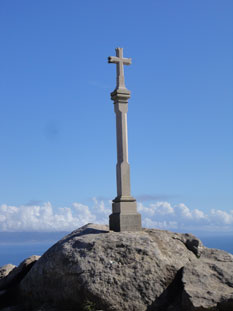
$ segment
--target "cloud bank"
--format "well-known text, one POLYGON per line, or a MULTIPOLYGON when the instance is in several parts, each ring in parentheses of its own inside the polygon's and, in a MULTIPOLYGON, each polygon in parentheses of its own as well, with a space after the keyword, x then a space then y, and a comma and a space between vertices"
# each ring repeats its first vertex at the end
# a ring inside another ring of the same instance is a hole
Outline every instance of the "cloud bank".
POLYGON ((207 213, 201 210, 197 209, 192 210, 188 208, 185 204, 181 203, 177 205, 173 206, 168 202, 157 202, 148 206, 145 206, 141 203, 138 203, 138 208, 139 212, 143 215, 143 223, 145 227, 165 229, 176 231, 197 232, 233 232, 233 210, 228 212, 221 210, 217 210, 213 209, 207 213))
MULTIPOLYGON (((69 207, 60 207, 62 208, 53 207, 50 202, 24 205, 18 206, 14 206, 3 204, 0 207, 0 231, 11 231, 15 232, 24 231, 42 231, 46 232, 61 231, 71 231, 89 222, 108 224, 108 217, 111 212, 111 201, 107 202, 93 198, 93 204, 89 206, 76 202, 69 207)), ((197 232, 233 232, 233 209, 228 212, 221 210, 212 210, 207 213, 198 209, 191 210, 186 205, 182 203, 173 206, 168 202, 164 201, 160 201, 148 205, 138 202, 138 211, 142 214, 143 226, 146 227, 164 229, 176 231, 197 232)))

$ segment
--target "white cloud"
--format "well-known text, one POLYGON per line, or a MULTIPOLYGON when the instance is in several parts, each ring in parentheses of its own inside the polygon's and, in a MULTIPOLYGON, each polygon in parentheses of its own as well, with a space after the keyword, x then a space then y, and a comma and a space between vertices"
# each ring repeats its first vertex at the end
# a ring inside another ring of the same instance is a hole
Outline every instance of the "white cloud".
POLYGON ((191 212, 187 206, 184 204, 182 203, 177 206, 176 207, 177 214, 183 219, 192 219, 193 217, 192 213, 191 212))
POLYGON ((190 232, 194 231, 211 232, 209 231, 233 232, 233 210, 228 212, 221 210, 212 210, 208 213, 198 209, 190 210, 185 204, 181 203, 177 205, 173 206, 168 202, 157 202, 153 204, 146 206, 141 203, 138 203, 138 211, 142 214, 142 218, 143 226, 147 227, 151 227, 170 230, 174 230, 190 232))
MULTIPOLYGON (((40 204, 40 203, 28 205, 14 206, 3 204, 0 207, 0 231, 70 231, 90 222, 108 224, 108 217, 111 213, 111 201, 98 200, 93 197, 93 203, 89 206, 76 202, 74 202, 71 206, 58 208, 52 206, 50 202, 40 204)), ((198 209, 192 210, 182 203, 172 206, 172 203, 159 201, 152 204, 146 205, 138 202, 138 210, 142 215, 143 226, 147 227, 190 232, 196 231, 210 231, 233 232, 233 210, 229 211, 217 210, 212 210, 208 213, 198 209)))
POLYGON ((212 211, 211 209, 211 214, 210 216, 211 220, 217 224, 225 223, 223 224, 227 225, 233 225, 233 210, 230 211, 230 213, 224 212, 226 211, 218 210, 213 209, 212 211))
POLYGON ((197 210, 199 209, 194 209, 193 213, 193 217, 196 219, 205 219, 206 217, 203 211, 197 210))
POLYGON ((166 202, 159 202, 161 201, 154 203, 149 205, 149 207, 144 206, 142 203, 138 203, 138 210, 146 215, 153 216, 157 217, 156 216, 160 215, 160 216, 172 214, 174 213, 174 209, 172 207, 170 203, 166 202))
MULTIPOLYGON (((75 229, 87 223, 92 222, 99 222, 98 217, 98 213, 94 213, 89 207, 80 203, 73 203, 71 207, 56 208, 51 205, 50 201, 41 205, 33 205, 11 206, 4 204, 0 206, 0 231, 70 231, 75 229)), ((104 209, 103 203, 101 203, 101 208, 104 209)), ((98 205, 98 202, 94 203, 98 205)))

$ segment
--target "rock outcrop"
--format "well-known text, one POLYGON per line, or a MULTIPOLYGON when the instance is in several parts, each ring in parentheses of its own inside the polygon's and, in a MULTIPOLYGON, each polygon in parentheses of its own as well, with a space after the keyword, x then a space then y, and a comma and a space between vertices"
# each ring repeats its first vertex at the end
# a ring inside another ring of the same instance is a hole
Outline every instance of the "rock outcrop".
POLYGON ((20 283, 20 297, 24 310, 41 310, 45 311, 70 310, 141 311, 202 311, 206 310, 219 311, 233 311, 233 255, 219 250, 205 248, 200 240, 190 234, 180 234, 154 229, 145 229, 140 232, 124 232, 118 233, 109 231, 107 226, 89 224, 66 236, 49 249, 33 266, 20 283))
POLYGON ((233 311, 233 256, 225 252, 215 249, 211 249, 205 248, 202 253, 201 258, 186 264, 183 269, 182 276, 182 283, 183 287, 182 296, 182 305, 184 310, 201 310, 200 307, 204 310, 226 310, 233 311))
POLYGON ((39 256, 32 256, 26 259, 17 267, 11 264, 8 264, 0 268, 0 310, 5 307, 10 307, 10 311, 18 308, 17 303, 18 305, 19 295, 19 285, 22 280, 32 267, 35 262, 41 257, 39 256))

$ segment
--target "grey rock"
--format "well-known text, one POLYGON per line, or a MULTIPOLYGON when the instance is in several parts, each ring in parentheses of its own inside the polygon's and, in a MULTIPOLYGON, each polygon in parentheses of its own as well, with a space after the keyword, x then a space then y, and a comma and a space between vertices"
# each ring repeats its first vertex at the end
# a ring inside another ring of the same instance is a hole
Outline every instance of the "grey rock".
POLYGON ((154 229, 144 229, 139 232, 115 232, 109 231, 107 226, 88 224, 68 235, 54 245, 39 259, 21 282, 20 287, 21 298, 27 302, 28 310, 43 310, 42 306, 47 304, 55 310, 93 310, 116 311, 202 311, 206 310, 219 311, 232 311, 233 291, 233 256, 223 251, 205 248, 199 239, 189 234, 180 234, 154 229))
POLYGON ((33 255, 21 262, 19 266, 17 267, 10 264, 5 266, 1 267, 0 271, 0 275, 2 276, 0 279, 0 290, 3 290, 15 284, 20 282, 21 280, 26 274, 30 269, 34 263, 38 260, 40 256, 35 256, 33 255))
MULTIPOLYGON (((54 307, 53 307, 50 305, 46 303, 47 304, 44 304, 32 310, 29 311, 58 311, 58 309, 54 307)), ((68 309, 67 311, 69 311, 68 309)))
POLYGON ((73 232, 64 238, 47 251, 37 262, 21 283, 21 294, 28 298, 32 303, 50 301, 58 306, 71 307, 81 306, 87 300, 95 301, 96 308, 107 310, 146 310, 164 291, 174 279, 178 270, 197 257, 188 249, 183 242, 177 239, 175 234, 167 231, 155 230, 144 230, 140 232, 129 232, 119 233, 108 231, 108 227, 89 224, 73 232))
POLYGON ((8 265, 5 265, 1 267, 0 268, 0 280, 6 277, 16 266, 11 264, 6 264, 8 265))
POLYGON ((19 301, 18 289, 18 285, 28 272, 36 261, 39 259, 39 256, 31 256, 23 261, 18 267, 16 267, 12 265, 7 265, 2 267, 0 271, 2 278, 1 276, 0 283, 0 310, 19 311, 24 311, 18 303, 19 301))
POLYGON ((19 306, 10 306, 12 307, 7 307, 2 309, 1 307, 0 311, 26 311, 19 306))
POLYGON ((188 233, 182 234, 176 233, 174 238, 175 238, 183 242, 187 248, 191 251, 198 257, 200 257, 204 248, 203 244, 202 243, 198 238, 191 234, 186 234, 188 233))
POLYGON ((206 247, 202 254, 201 260, 196 260, 186 265, 183 269, 182 282, 184 287, 182 295, 182 305, 184 309, 189 310, 233 310, 233 255, 227 253, 216 249, 207 249, 206 247))

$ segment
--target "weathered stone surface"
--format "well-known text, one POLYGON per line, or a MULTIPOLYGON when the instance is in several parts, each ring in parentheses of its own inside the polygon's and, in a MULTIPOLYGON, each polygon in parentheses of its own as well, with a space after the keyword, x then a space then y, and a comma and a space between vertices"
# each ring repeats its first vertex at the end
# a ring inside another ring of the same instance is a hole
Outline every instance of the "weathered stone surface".
POLYGON ((10 264, 4 266, 0 268, 0 275, 6 275, 0 279, 0 290, 3 290, 8 288, 15 284, 20 282, 21 280, 26 274, 30 269, 35 262, 36 261, 41 257, 39 256, 35 256, 33 255, 21 262, 19 266, 17 267, 10 264))
POLYGON ((175 238, 176 238, 184 243, 187 248, 191 251, 198 257, 200 257, 204 248, 203 244, 202 243, 198 238, 191 234, 183 234, 175 233, 175 238))
MULTIPOLYGON (((0 310, 3 311, 25 311, 24 308, 23 308, 19 306, 10 306, 12 307, 1 308, 0 310)), ((30 310, 33 311, 37 311, 35 310, 30 310)), ((49 309, 48 311, 50 311, 49 309)))
MULTIPOLYGON (((21 294, 33 303, 39 303, 49 302, 60 308, 69 309, 75 309, 84 305, 86 301, 94 301, 96 309, 109 310, 132 310, 136 311, 147 310, 159 310, 162 304, 166 307, 167 302, 177 304, 169 289, 174 287, 173 283, 178 271, 192 263, 198 261, 196 254, 203 248, 202 244, 198 239, 191 235, 176 234, 171 232, 153 229, 146 229, 140 232, 129 232, 119 233, 108 231, 108 227, 90 224, 73 232, 61 240, 46 252, 32 268, 21 283, 21 294), (162 297, 166 291, 166 303, 162 297), (187 242, 196 247, 187 247, 187 242), (199 241, 193 244, 192 241, 199 241)), ((179 293, 181 297, 181 287, 177 287, 179 293)))
POLYGON ((4 310, 14 311, 18 310, 21 311, 21 307, 19 306, 18 305, 18 286, 20 282, 25 276, 31 268, 35 262, 39 259, 40 256, 31 256, 23 261, 18 267, 9 264, 4 266, 0 268, 0 276, 1 274, 0 283, 0 310, 4 310))
POLYGON ((112 232, 105 226, 89 224, 73 232, 62 239, 51 248, 38 260, 20 282, 20 296, 21 305, 14 303, 15 291, 8 291, 11 304, 4 305, 5 311, 78 311, 96 310, 112 311, 233 311, 233 255, 219 250, 205 248, 200 240, 190 234, 181 234, 153 229, 145 229, 140 232, 112 232))
POLYGON ((205 248, 202 253, 201 260, 197 259, 188 264, 183 268, 182 281, 184 287, 182 295, 182 305, 185 310, 233 310, 233 255, 227 253, 216 249, 211 249, 205 248))
POLYGON ((8 265, 5 265, 1 267, 0 268, 0 280, 6 277, 16 266, 11 264, 6 264, 8 265))

